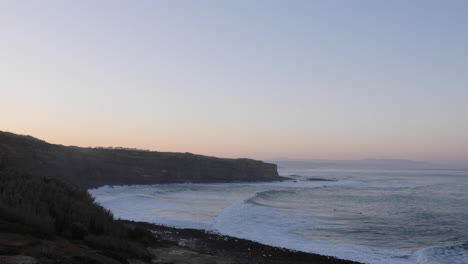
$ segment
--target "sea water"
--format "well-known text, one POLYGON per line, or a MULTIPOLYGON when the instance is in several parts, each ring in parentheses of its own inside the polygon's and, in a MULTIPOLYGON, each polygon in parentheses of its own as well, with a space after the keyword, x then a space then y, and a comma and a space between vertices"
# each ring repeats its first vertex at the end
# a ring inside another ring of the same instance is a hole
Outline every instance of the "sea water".
POLYGON ((108 187, 89 190, 99 203, 110 210, 117 218, 155 223, 176 227, 205 229, 222 234, 257 241, 265 244, 337 257, 366 263, 391 264, 423 263, 427 264, 438 263, 457 264, 468 263, 468 171, 440 170, 315 170, 280 170, 280 175, 291 176, 295 180, 267 183, 193 184, 173 184, 108 187), (328 179, 332 181, 317 181, 310 178, 328 179))

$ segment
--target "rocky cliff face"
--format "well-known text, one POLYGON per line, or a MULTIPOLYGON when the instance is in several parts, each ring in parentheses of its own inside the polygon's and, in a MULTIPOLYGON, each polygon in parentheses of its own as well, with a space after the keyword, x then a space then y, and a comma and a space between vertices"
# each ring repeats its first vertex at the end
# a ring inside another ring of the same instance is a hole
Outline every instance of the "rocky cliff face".
POLYGON ((0 131, 0 167, 15 167, 28 172, 54 177, 84 188, 92 188, 107 185, 121 185, 192 182, 196 183, 209 182, 243 182, 283 180, 278 174, 276 165, 255 160, 247 159, 225 159, 185 153, 171 153, 138 151, 132 150, 83 148, 50 144, 29 136, 22 136, 0 131))

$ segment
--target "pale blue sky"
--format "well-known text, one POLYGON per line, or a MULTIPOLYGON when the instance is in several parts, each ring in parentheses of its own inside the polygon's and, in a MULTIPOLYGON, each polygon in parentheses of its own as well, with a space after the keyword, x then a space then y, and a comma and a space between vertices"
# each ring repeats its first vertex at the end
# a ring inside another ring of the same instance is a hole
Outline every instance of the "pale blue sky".
POLYGON ((275 157, 355 159, 373 157, 462 162, 468 159, 468 1, 204 1, 4 1, 0 2, 0 129, 36 136, 55 143, 85 146, 120 145, 166 151, 184 151, 230 157, 270 158, 275 157))

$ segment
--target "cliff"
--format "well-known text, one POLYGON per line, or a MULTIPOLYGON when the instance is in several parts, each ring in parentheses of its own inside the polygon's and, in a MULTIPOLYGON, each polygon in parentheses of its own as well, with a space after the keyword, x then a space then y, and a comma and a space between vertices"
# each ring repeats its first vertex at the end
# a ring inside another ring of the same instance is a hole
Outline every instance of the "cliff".
POLYGON ((0 168, 9 167, 18 168, 24 171, 56 178, 83 188, 93 188, 105 185, 120 185, 192 182, 196 183, 217 182, 247 182, 283 180, 278 174, 276 165, 255 160, 247 159, 228 159, 204 156, 187 153, 174 153, 117 149, 108 149, 86 148, 50 144, 44 141, 28 136, 24 136, 0 131, 0 168))

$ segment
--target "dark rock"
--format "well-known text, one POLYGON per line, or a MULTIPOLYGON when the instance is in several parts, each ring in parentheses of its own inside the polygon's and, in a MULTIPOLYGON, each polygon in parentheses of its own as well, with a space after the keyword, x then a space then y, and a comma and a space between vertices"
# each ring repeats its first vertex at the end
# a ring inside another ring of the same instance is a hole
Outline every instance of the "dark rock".
POLYGON ((186 249, 190 249, 196 252, 239 259, 240 260, 248 260, 252 263, 265 264, 287 264, 291 263, 300 264, 318 263, 325 264, 358 264, 360 263, 348 260, 344 260, 333 257, 275 247, 248 240, 218 234, 195 229, 180 229, 153 224, 142 222, 122 221, 137 225, 152 231, 161 240, 160 243, 165 243, 174 242, 178 245, 186 249))
POLYGON ((307 178, 308 181, 336 181, 334 180, 320 178, 307 178))

